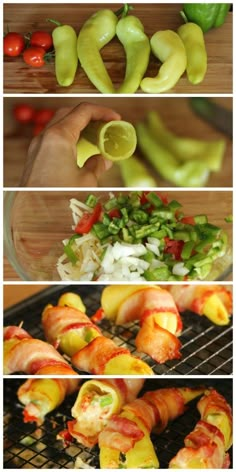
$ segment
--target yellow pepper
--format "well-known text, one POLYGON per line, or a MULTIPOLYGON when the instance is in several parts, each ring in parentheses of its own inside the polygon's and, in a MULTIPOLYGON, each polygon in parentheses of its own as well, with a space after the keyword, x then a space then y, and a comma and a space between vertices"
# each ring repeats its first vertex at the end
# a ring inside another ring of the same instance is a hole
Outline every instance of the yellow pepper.
POLYGON ((186 53, 184 45, 178 34, 171 30, 163 30, 155 33, 150 40, 152 53, 164 64, 162 64, 156 77, 153 78, 147 77, 142 80, 140 85, 142 90, 147 93, 151 93, 153 94, 165 92, 174 87, 186 69, 187 61, 186 53))
POLYGON ((198 84, 203 81, 207 70, 207 54, 205 44, 204 36, 201 27, 194 23, 187 23, 178 28, 178 33, 183 42, 186 50, 187 60, 187 65, 186 70, 188 79, 193 85, 198 84))

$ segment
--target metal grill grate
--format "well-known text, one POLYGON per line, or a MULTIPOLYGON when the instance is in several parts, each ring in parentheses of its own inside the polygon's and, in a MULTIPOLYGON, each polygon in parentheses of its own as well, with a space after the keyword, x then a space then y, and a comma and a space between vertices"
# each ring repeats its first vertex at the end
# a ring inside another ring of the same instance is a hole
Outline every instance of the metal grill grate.
MULTIPOLYGON (((100 325, 102 331, 105 336, 112 338, 117 345, 128 347, 133 354, 143 358, 152 368, 155 374, 170 375, 186 375, 190 374, 197 375, 228 375, 232 374, 232 324, 225 327, 219 327, 214 325, 206 318, 186 312, 182 317, 184 328, 180 338, 182 345, 182 356, 180 360, 169 361, 163 365, 156 364, 149 356, 141 355, 136 351, 135 340, 139 327, 138 322, 133 323, 123 326, 116 326, 112 324, 107 320, 103 320, 100 325)), ((104 286, 98 285, 89 286, 79 285, 69 285, 64 286, 60 285, 51 287, 15 306, 7 310, 4 315, 5 321, 5 325, 13 324, 18 325, 23 319, 25 328, 33 337, 44 339, 44 336, 41 325, 41 314, 43 309, 47 303, 56 304, 58 299, 61 294, 67 291, 72 291, 80 294, 87 308, 88 315, 92 315, 100 307, 100 297, 104 286)))
MULTIPOLYGON (((32 424, 24 424, 22 420, 22 407, 17 400, 16 391, 22 381, 8 378, 4 380, 4 468, 58 468, 74 468, 74 462, 78 456, 89 466, 99 469, 99 450, 97 446, 90 449, 74 444, 64 448, 61 442, 56 440, 56 436, 66 425, 66 420, 71 419, 70 411, 76 396, 68 397, 60 407, 48 416, 43 425, 37 428, 32 424), (28 444, 30 437, 32 444, 28 444)), ((183 445, 184 438, 194 427, 199 418, 195 400, 189 406, 185 414, 175 421, 159 436, 152 434, 152 439, 157 456, 160 462, 160 468, 168 468, 168 464, 171 459, 183 445)), ((151 390, 159 388, 183 386, 195 387, 203 384, 207 387, 211 386, 223 394, 228 402, 232 405, 232 379, 221 380, 217 379, 179 379, 167 380, 163 379, 147 379, 143 391, 151 390)), ((232 455, 230 450, 232 463, 232 455)))

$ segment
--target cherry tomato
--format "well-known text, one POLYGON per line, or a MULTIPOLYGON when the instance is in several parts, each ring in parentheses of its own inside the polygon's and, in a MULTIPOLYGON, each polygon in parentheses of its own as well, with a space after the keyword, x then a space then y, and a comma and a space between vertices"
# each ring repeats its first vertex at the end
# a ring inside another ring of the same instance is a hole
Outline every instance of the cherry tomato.
POLYGON ((45 63, 45 59, 44 58, 45 54, 45 50, 41 47, 30 47, 26 49, 25 50, 23 54, 23 58, 26 64, 27 64, 33 67, 38 68, 42 67, 45 63))
POLYGON ((19 56, 23 51, 25 47, 25 41, 22 35, 18 33, 14 32, 8 32, 4 37, 4 55, 14 57, 19 56))
POLYGON ((32 33, 30 40, 30 45, 34 47, 41 47, 46 51, 47 51, 52 48, 53 44, 52 37, 50 33, 42 31, 36 31, 32 33))
POLYGON ((33 128, 32 134, 34 135, 32 136, 36 136, 38 135, 44 130, 45 126, 45 124, 37 123, 36 123, 33 128))
POLYGON ((38 124, 42 124, 44 125, 46 124, 51 120, 54 115, 55 111, 51 109, 45 109, 47 108, 35 111, 34 122, 38 124))
POLYGON ((34 120, 35 111, 33 107, 27 104, 22 103, 15 106, 13 110, 13 114, 16 120, 21 123, 28 123, 34 120))

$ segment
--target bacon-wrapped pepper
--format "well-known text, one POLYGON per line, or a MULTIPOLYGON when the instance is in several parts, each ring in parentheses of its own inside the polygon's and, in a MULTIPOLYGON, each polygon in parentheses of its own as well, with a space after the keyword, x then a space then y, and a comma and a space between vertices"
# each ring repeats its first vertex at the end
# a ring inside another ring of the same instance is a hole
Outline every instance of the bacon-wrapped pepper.
POLYGON ((157 468, 159 465, 150 437, 151 430, 154 430, 159 433, 164 430, 168 423, 182 414, 185 410, 185 404, 203 393, 205 389, 199 388, 194 389, 186 388, 166 388, 154 391, 147 392, 140 398, 124 406, 120 415, 113 415, 104 429, 99 435, 100 459, 100 464, 101 468, 153 468, 157 468))
POLYGON ((9 326, 4 329, 4 374, 11 374, 17 372, 23 372, 27 374, 48 375, 77 375, 67 362, 56 350, 53 346, 41 340, 32 338, 23 328, 15 326, 9 326))
POLYGON ((71 411, 72 415, 75 419, 67 423, 68 431, 78 442, 86 446, 91 447, 95 445, 98 441, 98 436, 100 432, 106 425, 110 417, 114 414, 119 413, 123 405, 127 402, 134 400, 143 386, 144 380, 131 378, 132 379, 113 379, 99 380, 93 379, 86 382, 80 388, 76 401, 71 411))
POLYGON ((18 399, 25 406, 23 413, 24 422, 36 422, 38 426, 44 422, 45 416, 59 406, 64 400, 66 396, 75 392, 79 383, 79 379, 73 378, 52 378, 54 379, 46 378, 40 379, 29 379, 20 386, 17 392, 18 399))
POLYGON ((106 287, 103 291, 101 299, 101 304, 105 317, 109 319, 114 320, 116 324, 122 324, 136 320, 140 321, 140 329, 136 339, 136 345, 138 350, 151 356, 157 363, 163 363, 172 359, 177 359, 181 357, 179 350, 182 345, 177 337, 181 333, 182 327, 182 322, 178 310, 172 297, 169 292, 157 286, 144 286, 130 285, 128 286, 117 285, 106 287))
POLYGON ((67 294, 67 300, 65 304, 59 298, 58 306, 47 305, 42 314, 42 322, 47 340, 66 354, 71 357, 72 364, 81 370, 95 374, 101 374, 110 375, 114 374, 143 375, 150 375, 153 373, 151 369, 145 362, 138 358, 131 355, 130 351, 126 348, 117 346, 112 340, 102 335, 99 329, 91 320, 88 316, 77 308, 76 295, 72 294, 71 302, 69 304, 70 294, 67 294))
POLYGON ((232 413, 231 408, 222 395, 215 390, 210 390, 199 401, 197 407, 200 413, 201 418, 196 425, 193 431, 187 435, 184 441, 185 445, 170 462, 169 468, 194 469, 222 469, 229 468, 230 464, 229 454, 226 451, 232 446, 232 413))
POLYGON ((232 312, 232 292, 224 287, 220 285, 170 285, 165 287, 173 297, 177 306, 179 311, 181 312, 189 310, 199 315, 204 315, 211 321, 217 325, 226 325, 229 323, 232 312))

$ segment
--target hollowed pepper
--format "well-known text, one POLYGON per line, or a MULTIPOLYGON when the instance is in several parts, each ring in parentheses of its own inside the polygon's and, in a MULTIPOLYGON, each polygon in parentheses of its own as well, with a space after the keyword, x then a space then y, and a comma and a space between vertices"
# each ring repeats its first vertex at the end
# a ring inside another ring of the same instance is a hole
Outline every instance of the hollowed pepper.
POLYGON ((142 80, 140 86, 144 92, 153 94, 165 92, 174 87, 186 69, 187 61, 185 48, 181 39, 178 34, 171 30, 157 31, 152 37, 150 41, 153 54, 163 63, 160 68, 157 76, 153 78, 147 77, 142 80))
POLYGON ((133 15, 120 19, 116 28, 116 33, 125 50, 126 56, 126 69, 124 82, 117 91, 117 93, 131 94, 136 92, 140 85, 140 83, 147 69, 149 61, 150 51, 150 43, 148 38, 144 32, 144 27, 140 20, 133 15))
POLYGON ((71 26, 67 25, 63 25, 53 20, 49 19, 49 21, 58 25, 52 32, 53 45, 55 50, 55 72, 57 81, 60 86, 69 86, 73 83, 76 72, 78 66, 77 47, 77 35, 75 31, 71 26))
POLYGON ((187 65, 186 69, 188 80, 193 84, 199 84, 204 79, 207 69, 207 54, 205 45, 204 36, 201 28, 197 24, 189 22, 185 24, 178 28, 178 33, 183 42, 186 50, 187 60, 187 65))
POLYGON ((78 36, 77 45, 77 52, 80 63, 86 74, 95 87, 102 93, 113 94, 115 90, 110 77, 107 71, 100 53, 100 50, 113 39, 116 33, 116 27, 118 20, 117 16, 111 9, 101 9, 90 17, 87 20, 82 27, 78 36))
POLYGON ((199 25, 204 33, 213 28, 219 27, 223 25, 231 5, 227 3, 192 3, 188 4, 184 4, 183 9, 181 12, 181 16, 187 21, 193 22, 199 25))

